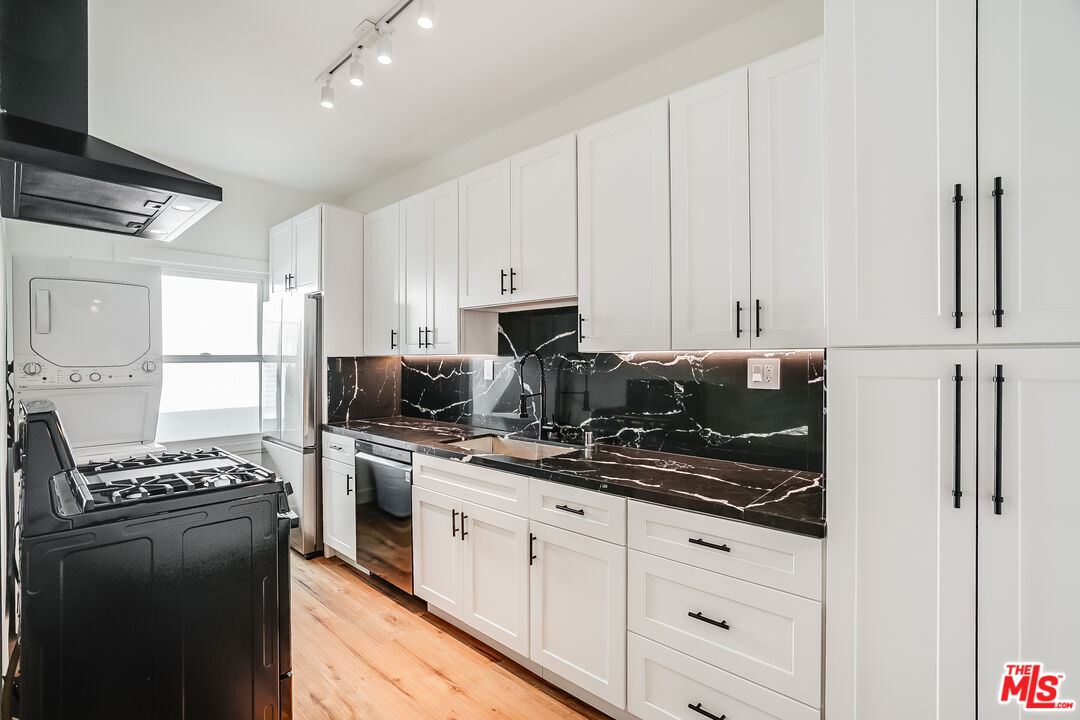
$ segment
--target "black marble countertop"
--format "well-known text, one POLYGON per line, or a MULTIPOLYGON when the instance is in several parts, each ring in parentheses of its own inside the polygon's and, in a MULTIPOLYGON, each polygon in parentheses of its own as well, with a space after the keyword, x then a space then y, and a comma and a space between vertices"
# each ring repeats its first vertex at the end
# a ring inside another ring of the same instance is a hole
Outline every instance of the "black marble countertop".
POLYGON ((472 452, 447 444, 483 435, 504 435, 497 430, 408 417, 396 416, 322 425, 326 431, 430 455, 462 460, 507 471, 669 506, 716 515, 819 538, 825 536, 822 476, 817 473, 598 444, 589 451, 581 448, 560 456, 533 461, 472 452))

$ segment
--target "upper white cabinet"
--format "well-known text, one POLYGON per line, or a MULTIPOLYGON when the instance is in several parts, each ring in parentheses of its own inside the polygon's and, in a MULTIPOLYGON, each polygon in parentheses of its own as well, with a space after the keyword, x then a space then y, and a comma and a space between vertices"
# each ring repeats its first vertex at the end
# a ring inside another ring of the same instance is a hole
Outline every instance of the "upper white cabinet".
POLYGON ((400 202, 399 218, 401 278, 400 282, 402 345, 402 354, 456 354, 458 350, 458 300, 457 293, 458 271, 458 210, 457 181, 452 181, 400 202))
POLYGON ((1035 3, 1018 0, 980 0, 978 18, 979 264, 979 342, 988 343, 1080 342, 1080 288, 1075 271, 1080 262, 1080 245, 1075 238, 1075 204, 1080 192, 1080 134, 1077 129, 1080 112, 1080 84, 1075 76, 1080 65, 1080 4, 1067 0, 1041 0, 1035 3))
POLYGON ((510 295, 513 302, 528 302, 570 297, 577 295, 577 242, 576 137, 571 134, 515 155, 510 158, 510 295))
POLYGON ((670 96, 672 347, 676 349, 749 348, 751 340, 748 309, 751 301, 748 94, 746 67, 734 71, 670 96))
POLYGON ((323 205, 318 205, 271 229, 269 243, 271 294, 292 291, 307 293, 319 292, 322 288, 321 279, 322 215, 323 205))
POLYGON ((825 286, 823 83, 822 39, 816 39, 749 65, 751 275, 753 347, 823 347, 826 341, 825 286))
MULTIPOLYGON (((827 108, 829 261, 828 330, 830 346, 952 344, 976 342, 975 229, 976 107, 975 82, 976 0, 893 2, 889 0, 826 0, 827 108)), ((1017 115, 1014 105, 1005 114, 1017 115)))
MULTIPOLYGON (((977 372, 975 350, 891 349, 887 350, 830 350, 829 363, 828 491, 826 497, 828 524, 826 602, 826 717, 835 720, 889 720, 975 718, 976 506, 985 508, 988 488, 975 489, 975 421, 977 372)), ((1009 570, 995 559, 986 572, 1005 575, 1009 570)), ((1005 621, 992 629, 1003 636, 1017 625, 1005 621)))
POLYGON ((668 135, 668 100, 661 99, 590 126, 578 132, 578 239, 579 349, 590 352, 670 349, 671 304, 668 135))
POLYGON ((366 355, 401 355, 403 340, 399 314, 400 292, 400 266, 399 205, 395 204, 364 216, 364 299, 363 308, 366 355))
POLYGON ((500 304, 508 298, 510 276, 510 160, 506 159, 463 176, 458 181, 459 203, 459 306, 464 308, 500 304))

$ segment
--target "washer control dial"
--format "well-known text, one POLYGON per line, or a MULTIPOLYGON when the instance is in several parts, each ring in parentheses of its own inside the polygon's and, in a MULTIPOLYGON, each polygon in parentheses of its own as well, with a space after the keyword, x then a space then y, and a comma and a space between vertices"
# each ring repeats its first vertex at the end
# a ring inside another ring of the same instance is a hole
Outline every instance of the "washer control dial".
POLYGON ((154 372, 157 368, 157 364, 153 361, 148 360, 142 364, 142 368, 145 372, 150 373, 154 372))
POLYGON ((72 372, 68 379, 72 382, 80 382, 82 379, 82 375, 77 372, 72 372))
POLYGON ((89 378, 91 381, 96 382, 101 380, 101 374, 97 372, 94 372, 90 373, 89 378))
POLYGON ((36 375, 41 372, 41 365, 36 362, 29 362, 24 364, 22 368, 24 373, 27 375, 36 375))

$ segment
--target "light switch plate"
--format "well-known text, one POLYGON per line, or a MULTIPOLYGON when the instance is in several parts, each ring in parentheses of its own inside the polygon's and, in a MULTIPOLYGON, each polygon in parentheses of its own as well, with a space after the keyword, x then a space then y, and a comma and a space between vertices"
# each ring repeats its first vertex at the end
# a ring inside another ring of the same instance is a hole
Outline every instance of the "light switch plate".
POLYGON ((780 358, 747 358, 747 387, 751 389, 780 390, 780 358))
POLYGON ((494 380, 494 358, 485 358, 483 362, 483 376, 484 380, 494 380))

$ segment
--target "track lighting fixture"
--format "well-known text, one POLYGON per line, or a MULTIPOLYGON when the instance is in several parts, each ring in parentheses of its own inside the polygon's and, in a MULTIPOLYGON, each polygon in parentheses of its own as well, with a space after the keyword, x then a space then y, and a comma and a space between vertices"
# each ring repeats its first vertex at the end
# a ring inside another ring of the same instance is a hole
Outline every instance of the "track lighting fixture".
POLYGON ((351 85, 359 87, 364 85, 364 69, 360 59, 360 52, 353 53, 352 59, 349 64, 349 81, 351 85))
POLYGON ((435 17, 435 0, 418 0, 418 7, 417 24, 424 29, 430 29, 434 27, 435 17))
POLYGON ((387 26, 383 25, 378 28, 378 37, 376 49, 377 55, 376 60, 383 65, 392 63, 392 43, 390 37, 392 30, 387 26))
POLYGON ((320 104, 327 109, 331 109, 335 106, 334 99, 334 91, 331 85, 331 77, 327 76, 324 80, 324 84, 320 92, 320 104))

